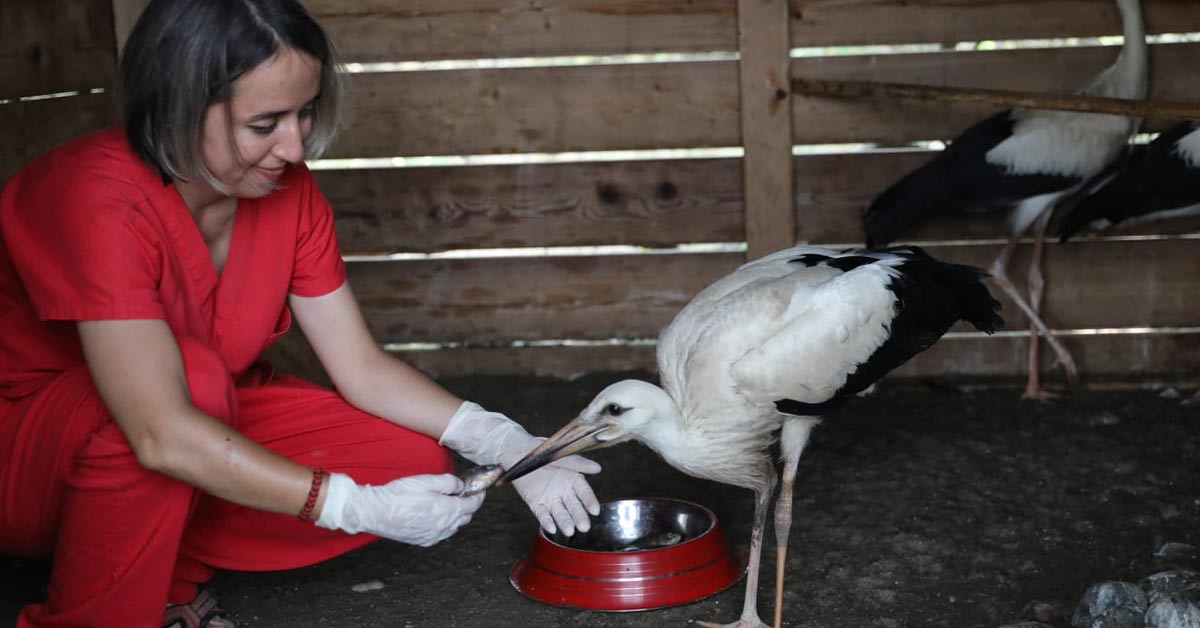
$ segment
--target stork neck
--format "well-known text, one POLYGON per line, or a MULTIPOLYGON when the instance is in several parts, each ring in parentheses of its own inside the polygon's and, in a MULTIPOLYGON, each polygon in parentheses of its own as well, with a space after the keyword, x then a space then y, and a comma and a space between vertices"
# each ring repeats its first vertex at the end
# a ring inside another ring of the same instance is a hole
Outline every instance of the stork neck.
POLYGON ((1139 0, 1116 0, 1121 15, 1123 27, 1123 47, 1113 68, 1122 87, 1128 87, 1131 92, 1119 95, 1130 98, 1145 98, 1148 86, 1148 51, 1141 8, 1139 0))
POLYGON ((646 424, 640 435, 640 440, 649 447, 665 457, 666 453, 686 443, 688 435, 684 427, 682 416, 677 406, 672 402, 669 406, 665 404, 657 409, 656 420, 646 424))

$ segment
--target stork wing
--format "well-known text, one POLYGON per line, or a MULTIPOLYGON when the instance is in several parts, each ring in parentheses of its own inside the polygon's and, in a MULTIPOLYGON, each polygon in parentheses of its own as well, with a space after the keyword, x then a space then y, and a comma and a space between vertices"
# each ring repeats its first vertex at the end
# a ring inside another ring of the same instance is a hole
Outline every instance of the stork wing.
POLYGON ((888 339, 890 324, 896 313, 896 296, 887 286, 897 272, 887 263, 869 263, 841 272, 816 285, 807 280, 821 267, 804 267, 774 282, 791 286, 787 307, 773 319, 761 323, 770 326, 754 345, 745 347, 745 351, 730 367, 731 376, 741 394, 757 402, 770 403, 782 399, 791 399, 808 404, 818 404, 830 400, 845 383, 848 376, 888 339))
POLYGON ((712 283, 694 297, 662 332, 658 340, 657 355, 660 378, 663 388, 677 401, 687 397, 681 391, 689 378, 687 370, 700 362, 722 362, 727 365, 759 341, 757 335, 770 327, 771 321, 786 309, 796 289, 826 281, 838 272, 833 269, 810 267, 788 262, 804 255, 835 256, 839 251, 821 247, 797 246, 782 250, 742 265, 736 270, 712 283), (784 277, 788 278, 783 285, 774 281, 784 277))

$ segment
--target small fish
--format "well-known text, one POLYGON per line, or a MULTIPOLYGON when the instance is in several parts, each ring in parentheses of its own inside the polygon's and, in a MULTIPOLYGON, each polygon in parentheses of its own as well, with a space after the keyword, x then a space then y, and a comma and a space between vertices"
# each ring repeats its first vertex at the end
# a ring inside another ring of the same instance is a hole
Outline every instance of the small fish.
POLYGON ((672 546, 680 543, 687 539, 683 534, 673 531, 664 531, 657 533, 650 533, 638 538, 628 541, 609 539, 590 538, 586 535, 580 539, 579 544, 570 546, 593 551, 614 552, 628 552, 662 548, 672 546))
POLYGON ((655 534, 649 534, 633 541, 625 546, 618 549, 618 551, 636 551, 668 547, 680 543, 684 538, 682 534, 672 531, 668 531, 655 534))
POLYGON ((470 496, 484 491, 493 485, 503 472, 503 468, 499 465, 492 464, 476 467, 463 472, 459 477, 463 480, 464 487, 458 496, 470 496))

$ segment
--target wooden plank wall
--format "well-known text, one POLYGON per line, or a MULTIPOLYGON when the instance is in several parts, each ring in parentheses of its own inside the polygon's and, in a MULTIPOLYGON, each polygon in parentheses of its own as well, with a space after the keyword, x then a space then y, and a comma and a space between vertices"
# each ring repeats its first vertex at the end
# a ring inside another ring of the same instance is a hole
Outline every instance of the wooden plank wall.
MULTIPOLYGON (((785 83, 780 77, 742 75, 790 65, 790 76, 876 80, 1066 93, 1112 61, 1116 47, 957 52, 954 41, 1118 35, 1121 21, 1112 0, 984 0, 950 3, 939 0, 791 0, 786 7, 791 47, 941 43, 952 46, 936 52, 769 58, 771 46, 748 48, 755 32, 771 32, 780 15, 742 9, 738 0, 545 0, 530 4, 505 0, 307 0, 333 34, 346 61, 364 63, 593 55, 723 52, 717 60, 355 73, 355 121, 328 156, 337 158, 545 153, 661 149, 776 146, 779 120, 746 86, 785 83)), ((697 290, 744 260, 740 253, 662 252, 679 244, 746 242, 752 252, 786 224, 794 241, 839 244, 862 242, 858 214, 874 195, 932 153, 908 149, 793 156, 790 177, 771 176, 777 161, 757 165, 737 157, 663 158, 557 163, 320 170, 317 176, 337 211, 337 227, 353 284, 376 335, 384 343, 429 343, 449 348, 401 353, 431 374, 526 373, 567 376, 590 371, 653 368, 652 338, 697 290), (380 254, 585 245, 647 246, 650 254, 358 260, 380 254)), ((1048 248, 1046 311, 1090 381, 1200 377, 1200 282, 1195 271, 1200 245, 1200 222, 1192 220, 1128 228, 1048 248)), ((110 86, 115 56, 113 31, 128 29, 128 8, 141 0, 117 0, 115 26, 108 0, 6 0, 0 68, 17 80, 0 82, 0 98, 110 86)), ((792 144, 865 143, 893 146, 949 137, 992 110, 982 106, 890 101, 840 101, 788 95, 792 144)), ((85 94, 67 98, 0 105, 0 151, 0 178, 45 147, 114 119, 109 95, 85 94)), ((1007 335, 947 339, 903 368, 899 375, 1013 378, 1025 373, 1025 338, 1007 335)), ((930 226, 911 236, 943 259, 987 266, 1007 231, 999 219, 979 215, 930 226)), ((1154 45, 1151 97, 1200 103, 1200 80, 1192 70, 1200 44, 1154 45)), ((1150 33, 1200 32, 1200 6, 1192 0, 1144 0, 1147 28, 1150 33)), ((293 333, 272 353, 296 372, 313 372, 316 365, 293 333)), ((1007 305, 1008 330, 1021 330, 1023 318, 1007 305)), ((1021 278, 1026 258, 1019 250, 1012 273, 1021 278)), ((1158 130, 1171 121, 1149 120, 1146 127, 1158 130)))

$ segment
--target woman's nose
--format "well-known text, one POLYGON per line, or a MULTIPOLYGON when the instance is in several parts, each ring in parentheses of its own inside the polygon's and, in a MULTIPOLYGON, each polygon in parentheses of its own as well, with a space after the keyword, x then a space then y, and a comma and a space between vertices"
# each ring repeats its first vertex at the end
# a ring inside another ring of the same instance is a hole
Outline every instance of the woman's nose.
POLYGON ((291 120, 281 125, 279 138, 274 151, 276 156, 289 163, 297 163, 304 158, 304 134, 301 124, 296 120, 291 120))

